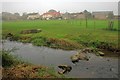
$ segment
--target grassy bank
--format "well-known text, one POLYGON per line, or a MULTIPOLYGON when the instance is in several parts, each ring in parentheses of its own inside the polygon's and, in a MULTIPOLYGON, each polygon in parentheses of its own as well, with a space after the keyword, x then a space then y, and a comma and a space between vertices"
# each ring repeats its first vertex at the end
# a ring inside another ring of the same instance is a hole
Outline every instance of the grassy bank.
MULTIPOLYGON (((113 50, 118 48, 118 21, 116 20, 114 20, 114 27, 112 28, 116 29, 114 31, 106 30, 107 27, 108 29, 108 20, 95 20, 95 23, 94 20, 88 20, 88 25, 86 28, 85 24, 85 20, 51 20, 47 21, 43 20, 29 20, 27 21, 11 21, 3 22, 3 28, 2 26, 3 33, 3 37, 8 33, 13 33, 18 39, 18 41, 26 42, 30 42, 34 44, 34 45, 41 46, 46 46, 56 48, 67 49, 78 49, 84 47, 95 47, 100 48, 107 49, 111 47, 113 50), (21 31, 28 29, 41 29, 42 31, 42 32, 34 34, 20 34, 21 31)), ((112 51, 111 48, 110 50, 112 51)))
POLYGON ((60 78, 64 77, 63 75, 59 75, 54 69, 55 68, 52 68, 44 66, 29 64, 24 62, 20 60, 16 57, 13 55, 12 55, 7 51, 1 51, 0 53, 2 57, 2 68, 3 66, 2 70, 3 80, 6 79, 10 78, 8 79, 12 80, 10 79, 15 79, 19 78, 17 79, 24 78, 28 79, 33 78, 60 78))

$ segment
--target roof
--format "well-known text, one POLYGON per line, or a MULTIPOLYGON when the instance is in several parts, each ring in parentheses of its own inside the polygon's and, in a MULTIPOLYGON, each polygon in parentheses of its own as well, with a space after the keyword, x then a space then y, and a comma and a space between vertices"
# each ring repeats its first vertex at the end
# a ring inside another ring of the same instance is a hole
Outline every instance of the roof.
POLYGON ((72 15, 76 15, 85 14, 82 12, 78 13, 71 13, 72 15))
POLYGON ((43 14, 44 15, 51 15, 56 16, 60 15, 60 12, 48 12, 43 14))
POLYGON ((30 13, 27 15, 38 15, 40 13, 30 13))
POLYGON ((83 12, 75 13, 69 13, 67 12, 62 15, 80 15, 85 14, 83 12))

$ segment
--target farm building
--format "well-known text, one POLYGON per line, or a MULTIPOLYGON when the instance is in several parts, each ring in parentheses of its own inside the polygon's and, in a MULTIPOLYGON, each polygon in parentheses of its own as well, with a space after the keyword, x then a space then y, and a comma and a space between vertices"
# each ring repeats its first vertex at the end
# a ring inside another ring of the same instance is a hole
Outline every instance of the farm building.
POLYGON ((39 13, 31 13, 27 15, 27 19, 33 20, 37 19, 41 18, 40 17, 39 13))
POLYGON ((98 12, 92 12, 92 16, 93 15, 95 19, 104 19, 102 20, 108 19, 112 19, 114 16, 113 11, 100 11, 98 12))
POLYGON ((47 19, 45 20, 54 19, 61 19, 61 13, 56 11, 52 9, 42 15, 42 19, 47 19))

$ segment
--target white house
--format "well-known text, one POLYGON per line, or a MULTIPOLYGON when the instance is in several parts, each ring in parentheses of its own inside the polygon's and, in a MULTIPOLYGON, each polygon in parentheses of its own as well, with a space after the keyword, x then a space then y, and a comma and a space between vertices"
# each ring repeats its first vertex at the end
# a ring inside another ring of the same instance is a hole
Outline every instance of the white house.
POLYGON ((33 20, 37 19, 41 18, 40 17, 39 13, 32 13, 28 14, 27 20, 28 19, 33 20))

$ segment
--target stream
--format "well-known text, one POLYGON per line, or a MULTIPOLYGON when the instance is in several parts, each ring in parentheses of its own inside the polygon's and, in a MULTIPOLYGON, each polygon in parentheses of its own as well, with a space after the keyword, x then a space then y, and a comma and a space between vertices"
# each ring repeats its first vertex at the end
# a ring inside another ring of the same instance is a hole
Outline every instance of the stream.
POLYGON ((39 65, 43 65, 51 67, 54 67, 56 71, 60 70, 57 66, 61 64, 63 64, 70 65, 72 68, 71 72, 70 72, 64 75, 67 77, 74 78, 118 78, 118 58, 116 57, 105 57, 97 56, 91 53, 90 53, 87 55, 91 58, 90 59, 89 61, 82 61, 82 60, 77 63, 76 65, 72 63, 70 57, 78 51, 71 50, 73 51, 69 51, 58 49, 54 49, 46 47, 40 47, 34 46, 30 43, 24 43, 12 41, 5 41, 5 42, 2 46, 2 48, 7 49, 5 50, 14 48, 18 49, 11 53, 15 55, 16 55, 21 58, 25 61, 27 61, 33 64, 39 65))

